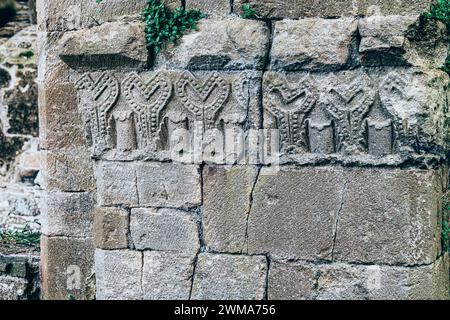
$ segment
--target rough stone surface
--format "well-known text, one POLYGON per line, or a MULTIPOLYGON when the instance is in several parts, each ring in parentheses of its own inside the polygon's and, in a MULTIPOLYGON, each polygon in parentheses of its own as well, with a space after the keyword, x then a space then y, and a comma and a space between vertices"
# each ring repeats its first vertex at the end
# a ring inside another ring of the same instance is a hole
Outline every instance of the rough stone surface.
POLYGON ((145 27, 143 23, 106 23, 100 26, 85 30, 65 33, 61 40, 59 57, 73 69, 90 69, 126 67, 144 67, 147 63, 148 57, 148 53, 144 31, 145 27))
POLYGON ((274 0, 270 1, 260 0, 236 0, 234 3, 234 12, 242 12, 241 7, 244 4, 249 4, 262 18, 286 18, 295 19, 303 17, 316 17, 331 18, 347 16, 361 16, 384 15, 398 15, 419 14, 429 9, 432 0, 416 0, 410 1, 406 0, 394 1, 372 0, 362 0, 358 1, 348 0, 341 0, 326 2, 319 0, 274 0))
POLYGON ((56 236, 86 238, 93 237, 94 203, 95 201, 93 195, 89 193, 48 193, 41 199, 41 208, 42 212, 41 219, 42 226, 41 233, 47 236, 56 236))
POLYGON ((93 268, 94 264, 94 241, 90 238, 84 239, 60 237, 51 237, 41 236, 41 263, 42 299, 47 300, 67 300, 69 295, 73 296, 76 300, 83 300, 89 298, 89 281, 94 272, 93 268))
POLYGON ((448 277, 443 276, 448 268, 448 256, 444 256, 431 265, 413 268, 369 265, 350 265, 342 263, 319 265, 300 262, 272 262, 269 274, 269 286, 268 299, 273 300, 295 300, 299 299, 316 300, 416 300, 423 300, 448 299, 448 277))
POLYGON ((114 207, 103 207, 95 209, 94 218, 94 223, 95 243, 97 248, 108 250, 124 249, 128 248, 129 217, 129 212, 123 209, 114 207))
POLYGON ((192 293, 192 299, 197 300, 261 300, 264 298, 267 269, 267 261, 265 257, 261 256, 246 256, 224 255, 203 253, 199 255, 195 272, 192 293))
POLYGON ((421 67, 439 68, 444 64, 447 57, 448 47, 446 28, 444 24, 434 21, 421 19, 417 16, 390 16, 386 17, 380 16, 374 16, 359 20, 358 28, 361 39, 359 50, 362 65, 369 66, 381 66, 386 65, 390 66, 409 65, 421 67))
POLYGON ((210 17, 225 17, 230 14, 232 9, 230 0, 186 0, 186 10, 199 10, 203 13, 210 17))
POLYGON ((255 167, 240 166, 230 167, 221 167, 206 166, 203 171, 204 207, 203 218, 204 216, 204 230, 205 244, 213 250, 218 252, 239 253, 243 251, 245 242, 245 235, 247 218, 251 208, 251 195, 259 170, 255 167))
POLYGON ((198 206, 201 202, 200 177, 198 170, 195 166, 183 166, 179 164, 167 163, 158 163, 146 162, 142 163, 102 162, 97 166, 97 178, 98 196, 99 204, 103 206, 114 205, 126 205, 130 207, 144 206, 159 207, 189 208, 198 206), (116 179, 110 179, 111 175, 115 175, 116 179))
POLYGON ((356 19, 348 18, 335 20, 319 19, 285 20, 281 21, 275 23, 273 43, 271 53, 271 59, 270 68, 273 70, 284 70, 288 71, 307 70, 336 70, 357 63, 353 59, 357 49, 356 37, 358 24, 356 19))
MULTIPOLYGON (((40 85, 39 90, 39 120, 41 129, 40 134, 40 142, 43 149, 48 149, 52 150, 65 148, 70 149, 78 147, 83 147, 87 145, 84 128, 77 107, 77 95, 73 84, 65 83, 56 84, 50 81, 50 75, 45 77, 49 83, 40 85), (64 113, 59 111, 64 109, 64 113), (72 138, 67 139, 68 135, 72 138)), ((55 72, 59 69, 57 67, 50 68, 49 72, 55 72)))
POLYGON ((28 283, 26 279, 4 276, 0 276, 0 300, 12 301, 19 300, 27 300, 25 293, 28 283))
POLYGON ((171 209, 132 209, 130 223, 131 238, 136 249, 143 250, 172 251, 183 255, 194 256, 199 250, 200 246, 198 225, 194 213, 171 209))
POLYGON ((85 149, 78 148, 69 150, 41 151, 42 159, 42 188, 50 192, 54 191, 67 192, 92 192, 96 189, 94 177, 93 166, 91 161, 89 152, 85 149))
POLYGON ((142 252, 126 250, 116 250, 110 251, 97 249, 95 253, 95 265, 96 287, 97 288, 96 295, 97 300, 141 300, 143 296, 141 284, 143 263, 142 252))
POLYGON ((265 24, 260 21, 239 19, 231 17, 226 19, 211 19, 199 21, 198 31, 188 33, 174 46, 168 46, 168 48, 162 51, 157 60, 157 66, 164 66, 170 68, 180 68, 192 70, 234 70, 253 69, 260 70, 264 67, 267 53, 269 46, 269 30, 265 24))
POLYGON ((336 260, 364 263, 415 265, 431 264, 440 253, 441 249, 441 204, 438 199, 442 198, 445 187, 445 180, 441 171, 402 170, 350 169, 346 175, 346 185, 338 219, 337 232, 334 256, 336 260))
POLYGON ((341 204, 342 195, 344 188, 344 178, 341 169, 313 168, 302 168, 298 169, 286 167, 282 167, 280 171, 275 174, 267 174, 268 169, 263 168, 253 190, 253 202, 249 216, 247 238, 244 248, 245 252, 256 254, 270 253, 271 255, 288 258, 298 258, 310 260, 331 259, 336 216, 341 204))
POLYGON ((142 279, 143 297, 146 300, 188 300, 192 284, 193 268, 193 259, 190 257, 184 257, 174 253, 166 252, 146 251, 144 254, 144 262, 142 279))

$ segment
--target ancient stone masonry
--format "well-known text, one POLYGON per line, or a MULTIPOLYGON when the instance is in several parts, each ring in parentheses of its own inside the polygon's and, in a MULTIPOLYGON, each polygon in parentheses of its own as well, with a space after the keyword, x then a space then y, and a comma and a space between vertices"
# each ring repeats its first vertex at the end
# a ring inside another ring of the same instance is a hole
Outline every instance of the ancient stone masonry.
MULTIPOLYGON (((447 157, 449 148, 448 107, 449 76, 439 69, 445 61, 449 48, 445 25, 418 17, 429 6, 426 1, 242 1, 183 1, 187 8, 200 8, 208 14, 195 31, 186 34, 177 44, 164 47, 156 56, 146 48, 144 27, 138 16, 146 1, 105 0, 98 10, 93 0, 59 1, 42 0, 37 3, 40 46, 39 82, 41 133, 45 185, 42 270, 44 299, 66 299, 69 294, 81 299, 205 299, 447 299, 449 294, 448 253, 443 250, 441 235, 443 220, 441 200, 448 183, 447 157), (241 5, 250 2, 259 13, 259 19, 249 20, 239 17, 241 5)), ((170 6, 182 5, 182 1, 165 1, 170 6)))

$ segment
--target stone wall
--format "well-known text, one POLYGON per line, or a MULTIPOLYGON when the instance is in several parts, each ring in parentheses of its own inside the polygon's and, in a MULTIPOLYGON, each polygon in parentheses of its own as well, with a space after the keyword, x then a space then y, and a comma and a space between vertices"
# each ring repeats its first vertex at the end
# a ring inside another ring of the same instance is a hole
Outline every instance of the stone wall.
MULTIPOLYGON (((99 6, 92 0, 62 1, 38 0, 40 133, 43 156, 45 199, 42 251, 43 292, 46 299, 65 299, 70 295, 82 299, 148 299, 447 299, 449 293, 448 254, 442 248, 441 233, 443 220, 442 199, 448 184, 448 75, 440 70, 449 52, 446 28, 440 22, 423 20, 418 15, 428 7, 428 1, 250 1, 185 0, 186 8, 202 8, 209 16, 200 22, 198 30, 185 35, 178 44, 165 47, 155 58, 146 50, 144 26, 137 16, 146 0, 106 0, 99 6), (242 3, 252 3, 262 19, 246 20, 238 16, 242 3)), ((181 5, 181 1, 168 1, 169 6, 181 5)))

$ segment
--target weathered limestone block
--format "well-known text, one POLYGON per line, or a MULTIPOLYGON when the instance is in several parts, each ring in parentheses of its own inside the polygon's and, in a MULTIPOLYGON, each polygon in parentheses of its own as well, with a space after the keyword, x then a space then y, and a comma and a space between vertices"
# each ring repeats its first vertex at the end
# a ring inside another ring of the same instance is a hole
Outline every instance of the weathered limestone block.
POLYGON ((26 278, 27 274, 28 258, 21 256, 11 256, 0 254, 0 276, 6 276, 18 278, 26 278))
POLYGON ((93 229, 94 217, 93 213, 95 200, 93 195, 89 193, 46 193, 41 200, 41 233, 47 236, 60 236, 69 237, 88 238, 93 237, 93 229))
POLYGON ((225 17, 231 13, 231 4, 230 0, 186 0, 186 10, 199 10, 203 13, 210 17, 225 17))
POLYGON ((274 0, 270 1, 262 0, 234 0, 234 11, 241 13, 241 8, 243 4, 248 4, 259 13, 260 17, 276 19, 285 18, 295 19, 303 17, 317 17, 332 18, 346 16, 360 16, 383 15, 398 15, 419 14, 429 9, 432 0, 414 0, 410 1, 406 0, 393 1, 375 0, 360 0, 356 1, 352 0, 320 1, 322 0, 274 0))
POLYGON ((327 20, 329 19, 314 19, 293 20, 286 20, 275 22, 273 43, 270 55, 271 59, 270 66, 270 70, 284 70, 288 71, 309 70, 336 70, 356 65, 358 63, 356 54, 357 50, 357 31, 358 23, 356 19, 350 18, 327 20))
POLYGON ((20 300, 27 300, 25 293, 27 289, 28 283, 26 279, 7 276, 0 276, 0 296, 1 300, 11 301, 20 300))
POLYGON ((448 51, 447 33, 445 25, 439 22, 419 18, 419 16, 372 16, 359 21, 358 27, 361 38, 359 50, 362 65, 369 66, 380 66, 387 65, 393 66, 408 65, 438 69, 444 65, 448 51))
POLYGON ((116 22, 112 23, 107 23, 89 29, 65 33, 61 40, 59 52, 59 57, 73 69, 100 69, 104 68, 108 69, 117 68, 140 68, 146 66, 148 59, 148 51, 146 46, 145 27, 143 23, 123 22, 116 22))
POLYGON ((87 145, 86 137, 81 117, 78 112, 77 103, 77 93, 73 84, 67 83, 52 83, 50 82, 39 86, 39 113, 40 135, 40 144, 43 149, 56 149, 82 147, 87 145), (70 136, 70 139, 66 138, 70 136))
POLYGON ((251 69, 262 70, 267 59, 270 31, 264 22, 253 20, 245 20, 234 17, 230 17, 225 19, 209 19, 200 21, 198 27, 198 31, 187 33, 175 46, 170 45, 158 55, 156 64, 160 67, 185 69, 194 70, 238 70, 251 69))
POLYGON ((47 33, 40 31, 37 36, 37 42, 39 43, 38 54, 38 73, 37 82, 40 87, 39 98, 41 98, 41 89, 44 84, 57 83, 65 84, 70 82, 70 75, 71 71, 69 66, 60 59, 59 54, 59 42, 64 33, 58 32, 47 33))
MULTIPOLYGON (((146 5, 146 0, 117 0, 103 1, 98 5, 96 1, 86 0, 42 0, 37 3, 38 21, 38 26, 40 30, 49 32, 58 31, 66 31, 92 27, 103 23, 119 19, 123 20, 133 18, 137 18, 139 14, 146 5)), ((181 7, 181 0, 164 0, 165 4, 172 8, 181 7)))
POLYGON ((131 238, 136 249, 143 250, 147 249, 161 251, 169 251, 188 256, 195 256, 200 247, 198 225, 193 213, 188 213, 180 210, 170 209, 132 209, 130 223, 131 238))
POLYGON ((97 248, 108 250, 127 249, 128 245, 129 219, 129 212, 123 209, 114 207, 100 207, 95 209, 94 222, 95 243, 97 248))
POLYGON ((205 244, 214 251, 228 253, 239 253, 244 249, 246 224, 251 207, 251 196, 258 174, 258 168, 246 166, 223 167, 205 166, 203 172, 204 207, 203 217, 205 244))
POLYGON ((442 218, 440 201, 446 188, 445 179, 445 172, 440 171, 410 170, 356 169, 347 170, 345 189, 341 207, 338 214, 338 219, 334 258, 339 261, 346 261, 360 263, 368 263, 414 265, 432 264, 441 253, 441 224, 442 218))
POLYGON ((96 173, 97 189, 97 201, 99 206, 109 206, 122 205, 130 207, 138 207, 138 196, 135 164, 126 162, 101 162, 96 165, 95 175, 96 173))
POLYGON ((269 273, 269 285, 268 298, 272 300, 296 300, 300 299, 315 300, 368 300, 391 299, 399 300, 448 299, 449 294, 448 267, 448 255, 442 257, 433 264, 419 267, 399 267, 368 265, 352 265, 341 263, 318 265, 301 262, 286 262, 272 261, 269 273))
POLYGON ((96 189, 94 177, 93 165, 88 150, 80 148, 76 148, 72 149, 68 149, 51 151, 41 151, 42 161, 41 159, 42 188, 49 192, 92 192, 96 189))
POLYGON ((263 168, 255 185, 253 192, 251 209, 248 220, 248 232, 244 250, 252 254, 263 254, 268 253, 276 257, 295 258, 310 260, 331 260, 336 219, 337 214, 341 204, 344 187, 344 178, 342 169, 321 167, 311 168, 305 168, 281 167, 279 172, 271 174, 268 168, 263 168))
POLYGON ((197 165, 183 165, 175 163, 162 163, 144 162, 136 164, 137 190, 139 197, 139 205, 145 207, 157 207, 180 208, 193 208, 201 205, 201 188, 200 173, 197 165))
POLYGON ((179 256, 178 254, 169 252, 144 251, 144 262, 142 278, 142 282, 143 296, 144 300, 189 300, 192 283, 191 279, 193 275, 194 266, 192 257, 179 256))
POLYGON ((112 250, 114 251, 96 249, 95 252, 95 265, 96 287, 96 300, 142 300, 143 296, 141 283, 143 263, 143 253, 138 251, 122 250, 112 250))
POLYGON ((317 163, 324 160, 348 164, 397 165, 404 163, 415 163, 424 167, 429 167, 435 162, 444 160, 448 143, 448 125, 445 121, 447 88, 449 80, 448 75, 440 71, 423 71, 400 68, 372 68, 368 70, 361 69, 327 74, 315 74, 295 73, 281 74, 267 71, 264 76, 264 128, 280 128, 282 163, 317 163))
POLYGON ((197 166, 172 163, 142 162, 143 163, 131 162, 114 162, 102 161, 97 164, 96 174, 97 176, 98 200, 100 206, 105 206, 124 205, 130 207, 157 207, 180 208, 191 208, 196 207, 201 204, 201 190, 200 175, 197 166), (116 178, 111 179, 112 175, 116 178))
POLYGON ((89 284, 93 272, 94 256, 94 243, 92 238, 81 239, 79 238, 54 237, 41 236, 41 264, 42 298, 46 300, 66 300, 70 294, 78 300, 90 299, 89 284))
POLYGON ((267 262, 266 258, 262 256, 243 256, 203 253, 199 255, 195 271, 192 292, 192 299, 197 300, 261 300, 264 298, 266 282, 267 262))

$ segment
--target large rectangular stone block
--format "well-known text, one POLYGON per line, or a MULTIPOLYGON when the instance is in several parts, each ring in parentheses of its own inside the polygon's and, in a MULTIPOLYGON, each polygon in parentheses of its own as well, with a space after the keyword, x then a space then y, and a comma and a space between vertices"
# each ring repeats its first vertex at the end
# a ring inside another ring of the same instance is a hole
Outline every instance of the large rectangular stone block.
POLYGON ((335 260, 362 263, 369 263, 413 265, 432 264, 440 254, 441 248, 441 200, 445 186, 443 173, 438 170, 408 170, 356 169, 346 171, 346 185, 341 207, 339 211, 334 256, 335 260))
POLYGON ((199 255, 195 271, 192 292, 192 299, 197 300, 263 300, 265 293, 266 278, 267 268, 267 259, 263 256, 250 256, 228 255, 203 253, 199 255))
POLYGON ((170 209, 132 209, 130 224, 131 238, 136 249, 143 250, 147 249, 161 251, 169 251, 192 257, 200 250, 199 229, 194 213, 188 213, 180 210, 170 209))
POLYGON ((246 239, 246 225, 251 206, 251 199, 252 193, 258 174, 258 168, 250 166, 235 166, 231 167, 219 166, 204 166, 203 173, 204 207, 203 218, 205 242, 206 246, 217 252, 230 253, 238 253, 243 251, 246 239))
POLYGON ((89 151, 85 148, 73 148, 75 149, 70 149, 47 151, 41 151, 41 160, 42 188, 49 192, 95 192, 96 188, 94 177, 93 164, 89 151))
POLYGON ((279 21, 275 23, 273 43, 270 55, 270 69, 275 70, 297 71, 298 70, 324 70, 328 71, 342 69, 346 67, 351 67, 358 64, 357 49, 358 21, 353 18, 335 19, 331 20, 327 19, 314 19, 291 20, 287 20, 279 21))
POLYGON ((442 257, 433 264, 420 267, 402 267, 367 265, 353 265, 338 263, 320 265, 301 262, 290 262, 272 261, 269 273, 269 279, 268 300, 298 300, 303 299, 314 300, 423 300, 448 299, 449 294, 448 267, 448 255, 442 257))
POLYGON ((268 55, 270 31, 264 22, 253 20, 246 20, 233 17, 223 19, 209 19, 200 21, 198 27, 198 31, 189 32, 175 45, 170 45, 160 53, 158 55, 156 65, 160 67, 195 70, 243 70, 247 69, 262 70, 265 65, 268 55))
POLYGON ((97 249, 95 252, 95 265, 96 287, 96 296, 97 300, 142 300, 143 296, 141 282, 142 278, 143 258, 143 253, 138 251, 124 250, 103 250, 97 249))
POLYGON ((100 161, 96 166, 97 192, 97 197, 98 205, 103 206, 109 206, 122 205, 130 207, 137 207, 139 201, 137 187, 136 168, 135 163, 125 162, 108 162, 100 161))
POLYGON ((93 299, 94 295, 92 291, 92 279, 94 263, 94 242, 92 238, 82 239, 78 238, 54 237, 41 236, 41 272, 42 298, 46 300, 67 300, 70 294, 77 300, 93 299))
POLYGON ((85 30, 66 32, 62 38, 59 45, 59 55, 62 60, 72 68, 79 70, 125 68, 142 68, 146 66, 149 58, 149 52, 146 45, 145 24, 138 22, 134 23, 128 22, 116 22, 112 23, 107 23, 85 30))
POLYGON ((139 205, 145 207, 191 208, 201 205, 201 187, 200 174, 198 166, 192 165, 184 165, 176 163, 162 163, 145 162, 136 164, 137 190, 139 197, 139 205))
POLYGON ((189 300, 192 283, 191 279, 193 275, 194 262, 192 257, 179 256, 178 254, 170 252, 145 251, 144 253, 144 262, 142 278, 143 298, 146 300, 189 300))
POLYGON ((93 237, 94 212, 95 197, 89 193, 46 193, 41 200, 41 233, 47 236, 61 236, 68 237, 89 238, 93 237))
POLYGON ((77 93, 73 84, 69 83, 50 83, 52 82, 39 85, 39 111, 40 133, 40 144, 43 149, 55 149, 84 147, 87 146, 86 135, 80 113, 78 111, 78 104, 77 93))
POLYGON ((97 248, 108 250, 127 249, 128 247, 129 223, 129 214, 128 210, 114 207, 99 207, 95 209, 94 220, 95 243, 97 248))
POLYGON ((414 0, 410 1, 406 0, 393 1, 375 0, 360 0, 356 1, 352 0, 320 1, 322 0, 274 0, 270 1, 262 0, 234 0, 234 12, 242 12, 241 8, 243 4, 248 4, 257 12, 259 16, 265 18, 278 19, 282 18, 297 19, 303 17, 317 17, 332 18, 346 16, 360 16, 383 15, 398 15, 419 14, 429 9, 432 0, 414 0))
POLYGON ((331 260, 336 219, 342 200, 345 182, 342 168, 325 167, 305 168, 281 167, 279 172, 272 174, 266 174, 267 168, 263 168, 254 188, 251 207, 248 220, 248 230, 245 250, 252 254, 262 254, 267 253, 277 257, 292 258, 299 258, 309 260, 331 260))

